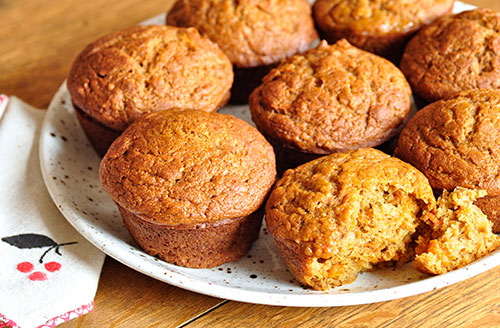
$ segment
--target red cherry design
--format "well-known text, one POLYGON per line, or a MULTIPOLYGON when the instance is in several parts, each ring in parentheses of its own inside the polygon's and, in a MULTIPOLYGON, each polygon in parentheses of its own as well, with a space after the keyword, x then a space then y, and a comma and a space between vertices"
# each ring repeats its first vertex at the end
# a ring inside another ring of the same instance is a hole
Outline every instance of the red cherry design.
MULTIPOLYGON (((17 265, 17 270, 23 273, 28 273, 33 271, 35 266, 31 263, 26 261, 27 262, 22 262, 17 265)), ((44 281, 48 279, 47 275, 43 272, 37 271, 30 274, 29 273, 28 279, 32 280, 33 281, 44 281)), ((53 261, 44 264, 45 269, 50 272, 55 272, 61 269, 61 264, 57 262, 53 261)))
POLYGON ((38 271, 31 273, 28 277, 30 280, 35 281, 42 281, 47 280, 47 275, 45 273, 38 271))
POLYGON ((45 269, 50 272, 54 272, 60 270, 61 266, 61 264, 57 262, 49 262, 44 264, 45 269))
POLYGON ((21 272, 26 273, 31 272, 34 268, 33 264, 29 262, 22 262, 17 265, 17 270, 21 272))

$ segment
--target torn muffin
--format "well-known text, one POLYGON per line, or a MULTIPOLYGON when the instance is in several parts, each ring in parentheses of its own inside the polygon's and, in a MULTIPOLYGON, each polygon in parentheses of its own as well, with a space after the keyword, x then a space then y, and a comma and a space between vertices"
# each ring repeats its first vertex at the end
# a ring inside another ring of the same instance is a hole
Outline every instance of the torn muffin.
POLYGON ((500 246, 500 237, 492 232, 492 223, 473 202, 478 198, 486 196, 486 191, 469 189, 458 187, 451 193, 445 190, 437 202, 436 208, 425 214, 423 219, 429 230, 418 238, 416 251, 417 255, 413 263, 416 270, 431 274, 442 274, 466 265, 492 252, 500 246))
POLYGON ((458 186, 468 188, 485 190, 489 196, 480 198, 475 202, 494 224, 493 232, 500 233, 500 90, 471 90, 449 99, 435 102, 418 111, 408 122, 401 132, 394 154, 398 157, 414 166, 425 174, 437 194, 444 189, 451 191, 458 186))
POLYGON ((418 225, 423 210, 430 211, 435 205, 434 195, 426 177, 411 165, 375 149, 367 148, 359 150, 325 156, 285 172, 283 177, 274 188, 266 205, 266 226, 274 238, 290 271, 298 281, 317 290, 323 290, 353 282, 359 273, 370 269, 375 265, 391 261, 399 262, 408 260, 411 253, 410 243, 418 225))

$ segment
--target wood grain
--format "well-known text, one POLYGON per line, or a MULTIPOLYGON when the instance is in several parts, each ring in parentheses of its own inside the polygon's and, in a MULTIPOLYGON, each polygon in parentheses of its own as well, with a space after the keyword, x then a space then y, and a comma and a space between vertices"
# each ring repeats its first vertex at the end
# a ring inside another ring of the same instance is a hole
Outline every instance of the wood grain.
MULTIPOLYGON (((95 311, 65 324, 60 328, 79 327, 173 327, 192 320, 186 327, 316 327, 320 326, 353 327, 500 327, 500 295, 497 287, 500 283, 500 267, 456 285, 439 290, 408 298, 375 304, 334 308, 293 308, 256 305, 235 302, 221 303, 222 300, 201 295, 170 286, 138 273, 107 257, 103 270, 95 301, 95 311), (205 312, 220 304, 214 311, 205 312)), ((101 35, 136 23, 166 11, 174 0, 124 0, 120 1, 88 0, 84 1, 70 0, 59 1, 55 0, 0 0, 0 87, 0 92, 18 96, 36 107, 46 107, 53 95, 68 73, 72 60, 84 46, 101 35)), ((500 0, 468 0, 474 5, 500 10, 500 0)))
POLYGON ((54 93, 66 77, 73 60, 83 47, 98 37, 121 28, 136 24, 146 19, 167 11, 174 0, 156 0, 140 1, 136 0, 116 1, 93 0, 89 1, 65 0, 47 0, 43 1, 31 0, 18 1, 14 0, 0 0, 0 13, 2 20, 0 27, 0 92, 7 94, 13 94, 37 107, 47 107, 54 93))
POLYGON ((457 284, 453 286, 415 296, 402 299, 365 305, 328 308, 307 308, 275 307, 234 302, 227 303, 190 324, 188 328, 205 327, 252 327, 259 323, 263 324, 267 327, 327 327, 346 328, 357 327, 361 328, 384 327, 417 327, 421 328, 444 327, 500 327, 500 293, 497 292, 500 274, 500 267, 466 281, 457 284))
POLYGON ((135 327, 174 327, 182 324, 220 304, 223 300, 198 294, 166 284, 125 267, 107 256, 100 280, 99 290, 94 301, 94 312, 88 314, 60 326, 61 328, 68 327, 126 327, 133 323, 135 327))

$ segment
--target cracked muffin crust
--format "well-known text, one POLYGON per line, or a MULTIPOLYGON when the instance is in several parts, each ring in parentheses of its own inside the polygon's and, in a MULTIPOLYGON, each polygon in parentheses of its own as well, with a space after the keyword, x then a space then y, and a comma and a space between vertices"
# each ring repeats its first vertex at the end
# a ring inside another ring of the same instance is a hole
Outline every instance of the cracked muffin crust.
POLYGON ((474 89, 500 89, 500 13, 489 9, 478 9, 451 16, 440 18, 421 30, 408 44, 402 59, 400 67, 407 77, 415 93, 430 102, 440 99, 452 97, 463 91, 474 89))
POLYGON ((314 18, 319 29, 329 43, 333 43, 342 38, 346 38, 352 44, 362 49, 387 57, 393 57, 396 53, 400 56, 407 40, 419 29, 440 16, 451 13, 455 0, 411 0, 407 1, 385 0, 317 0, 313 6, 314 18))
POLYGON ((322 157, 286 172, 273 189, 266 205, 266 220, 267 228, 274 238, 290 271, 299 282, 318 290, 324 290, 354 281, 359 272, 369 270, 375 265, 390 262, 403 262, 409 260, 411 238, 420 222, 420 216, 424 210, 431 210, 435 204, 435 199, 431 188, 425 176, 411 165, 375 149, 366 148, 344 153, 337 153, 322 157))
POLYGON ((202 36, 193 28, 188 29, 163 26, 136 26, 103 37, 88 45, 74 61, 68 79, 67 85, 75 106, 85 114, 89 121, 118 133, 122 131, 132 122, 145 113, 173 108, 191 108, 209 111, 213 111, 226 103, 229 98, 229 92, 233 79, 232 66, 226 55, 210 40, 202 36))
POLYGON ((249 104, 253 120, 259 129, 272 143, 304 153, 323 154, 379 145, 397 134, 409 116, 411 89, 401 71, 390 62, 382 58, 354 47, 345 40, 340 40, 334 45, 329 45, 323 40, 317 48, 285 60, 265 77, 262 84, 251 95, 249 104))
POLYGON ((249 0, 236 1, 232 0, 178 0, 169 12, 167 18, 167 23, 174 26, 195 27, 203 34, 218 44, 236 67, 250 67, 268 65, 275 63, 298 52, 306 51, 312 42, 316 40, 317 36, 311 14, 311 7, 306 0, 267 0, 263 1, 249 0))
POLYGON ((169 12, 167 18, 168 25, 187 27, 192 26, 197 28, 201 33, 217 43, 226 54, 234 65, 235 77, 231 100, 242 103, 247 103, 249 95, 253 89, 259 85, 263 76, 279 61, 290 56, 307 50, 318 37, 311 14, 311 7, 307 0, 187 0, 177 0, 169 12))
POLYGON ((274 154, 272 148, 258 131, 243 121, 229 115, 192 110, 169 110, 146 115, 132 124, 112 145, 101 163, 100 175, 103 188, 119 206, 130 233, 147 252, 160 257, 168 262, 191 267, 210 267, 235 260, 245 254, 258 234, 262 215, 259 211, 276 177, 274 154))
POLYGON ((488 197, 479 198, 476 203, 494 223, 493 232, 500 232, 500 218, 497 214, 500 206, 500 90, 475 90, 462 93, 457 97, 432 103, 418 112, 415 116, 411 118, 401 133, 395 151, 395 155, 413 165, 427 176, 432 187, 439 192, 444 189, 451 191, 457 186, 487 190, 488 197))

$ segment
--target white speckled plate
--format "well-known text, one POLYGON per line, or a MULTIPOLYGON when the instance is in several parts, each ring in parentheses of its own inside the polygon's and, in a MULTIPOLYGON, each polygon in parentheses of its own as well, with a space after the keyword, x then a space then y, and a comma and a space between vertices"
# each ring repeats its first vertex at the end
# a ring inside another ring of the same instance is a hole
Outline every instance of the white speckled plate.
MULTIPOLYGON (((239 301, 273 305, 317 307, 361 304, 389 300, 414 295, 456 283, 486 271, 500 264, 500 249, 464 268, 443 275, 432 277, 416 272, 410 264, 398 269, 385 269, 361 274, 355 283, 324 292, 313 291, 300 286, 289 273, 271 237, 263 226, 259 238, 247 256, 235 262, 211 269, 190 269, 168 264, 143 252, 131 238, 123 225, 117 208, 100 186, 98 172, 100 159, 90 146, 76 119, 66 86, 64 83, 50 104, 40 136, 40 163, 45 183, 54 201, 64 216, 82 235, 105 253, 130 267, 147 275, 176 286, 211 296, 239 301)), ((229 106, 221 110, 250 121, 247 106, 229 106)), ((147 23, 161 23, 164 18, 158 17, 147 23)), ((463 9, 462 3, 457 3, 457 10, 463 9)))

